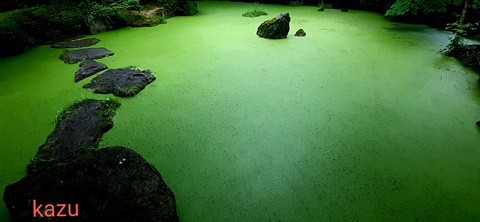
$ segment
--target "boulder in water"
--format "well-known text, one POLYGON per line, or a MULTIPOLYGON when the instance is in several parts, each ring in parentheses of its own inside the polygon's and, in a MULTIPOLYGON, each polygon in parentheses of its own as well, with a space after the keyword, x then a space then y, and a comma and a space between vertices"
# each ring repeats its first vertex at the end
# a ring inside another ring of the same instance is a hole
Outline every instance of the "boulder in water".
POLYGON ((57 206, 55 214, 59 213, 60 207, 56 204, 68 204, 69 208, 62 211, 66 215, 76 214, 75 221, 178 221, 175 198, 174 194, 167 185, 158 171, 136 152, 128 148, 122 147, 108 147, 86 153, 69 162, 51 166, 33 174, 28 175, 17 182, 6 187, 3 198, 13 221, 47 221, 45 218, 50 218, 48 221, 65 221, 67 217, 46 217, 53 212, 48 212, 46 204, 57 206), (37 212, 36 218, 31 217, 37 212))
POLYGON ((322 7, 317 10, 317 11, 322 12, 326 10, 322 7))
POLYGON ((291 19, 290 18, 289 13, 283 13, 270 20, 268 20, 264 22, 258 27, 257 34, 259 37, 271 39, 279 39, 286 38, 290 29, 289 24, 291 19))
POLYGON ((80 67, 78 71, 76 71, 75 76, 75 82, 78 82, 95 74, 104 70, 108 69, 108 67, 102 63, 92 60, 87 60, 84 62, 80 63, 79 67, 80 67))
POLYGON ((152 72, 148 70, 142 70, 132 67, 128 67, 130 68, 112 69, 108 70, 96 77, 89 83, 83 86, 85 88, 89 88, 94 90, 94 93, 103 94, 112 94, 116 96, 123 97, 130 97, 135 95, 142 91, 145 87, 156 79, 152 72))
POLYGON ((342 7, 341 12, 348 12, 349 11, 348 8, 343 8, 342 7))
POLYGON ((295 34, 296 37, 305 37, 306 35, 305 31, 303 29, 299 29, 295 34))

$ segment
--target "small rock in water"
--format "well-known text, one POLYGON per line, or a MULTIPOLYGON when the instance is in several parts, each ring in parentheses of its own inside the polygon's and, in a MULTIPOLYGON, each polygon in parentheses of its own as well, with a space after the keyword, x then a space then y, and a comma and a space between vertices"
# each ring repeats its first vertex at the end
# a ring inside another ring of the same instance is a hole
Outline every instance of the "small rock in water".
POLYGON ((86 39, 73 40, 64 42, 56 43, 51 45, 52 48, 82 48, 91 46, 96 44, 102 41, 96 38, 88 38, 86 39))
POLYGON ((142 70, 130 67, 131 68, 112 69, 108 70, 96 77, 89 83, 83 86, 85 88, 89 88, 94 90, 94 93, 103 94, 112 94, 116 96, 123 97, 130 97, 135 95, 142 91, 145 87, 156 79, 152 72, 148 70, 142 70))
POLYGON ((80 63, 79 67, 80 67, 78 71, 76 71, 75 76, 75 82, 78 82, 95 74, 104 70, 108 69, 108 67, 102 63, 92 60, 87 60, 84 62, 80 63))
POLYGON ((295 36, 300 37, 305 37, 306 35, 305 31, 303 29, 299 29, 295 34, 295 36))
POLYGON ((289 24, 291 19, 290 18, 289 13, 283 13, 270 20, 268 20, 264 22, 258 27, 257 34, 259 37, 271 39, 279 39, 286 38, 290 29, 289 24))
POLYGON ((348 12, 349 11, 348 8, 343 8, 342 7, 341 12, 348 12))
POLYGON ((105 48, 86 48, 88 49, 69 50, 65 50, 61 56, 60 57, 61 60, 68 64, 72 64, 85 61, 88 60, 98 59, 114 55, 114 52, 111 51, 105 48))

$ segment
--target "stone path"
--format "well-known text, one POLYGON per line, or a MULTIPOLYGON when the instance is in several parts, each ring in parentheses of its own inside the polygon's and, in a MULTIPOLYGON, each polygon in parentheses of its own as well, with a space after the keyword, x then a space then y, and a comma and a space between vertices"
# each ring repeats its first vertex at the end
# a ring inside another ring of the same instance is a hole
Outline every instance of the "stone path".
MULTIPOLYGON (((78 204, 80 209, 79 215, 80 221, 178 221, 175 196, 167 185, 158 171, 139 154, 126 147, 111 147, 97 149, 103 135, 112 128, 115 111, 120 104, 111 100, 102 100, 86 99, 67 108, 58 117, 55 128, 27 167, 27 175, 19 181, 6 187, 3 198, 14 221, 29 221, 32 217, 32 211, 35 207, 33 200, 37 199, 43 205, 49 203, 59 203, 78 204)), ((82 48, 84 49, 65 50, 59 58, 68 64, 80 63, 74 79, 78 82, 105 70, 83 87, 92 89, 94 93, 111 94, 120 97, 130 97, 136 95, 156 79, 151 71, 131 67, 108 70, 106 65, 94 60, 114 55, 112 51, 105 48, 82 48)), ((81 39, 52 45, 53 48, 76 48, 89 47, 101 41, 97 39, 81 39)), ((47 217, 48 210, 40 208, 39 213, 47 217)))

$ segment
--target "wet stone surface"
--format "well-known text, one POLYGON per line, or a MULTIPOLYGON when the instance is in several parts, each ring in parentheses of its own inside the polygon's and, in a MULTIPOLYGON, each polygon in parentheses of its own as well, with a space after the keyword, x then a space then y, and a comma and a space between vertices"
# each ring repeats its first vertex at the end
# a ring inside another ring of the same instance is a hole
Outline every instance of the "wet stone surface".
POLYGON ((79 67, 80 67, 78 71, 76 71, 75 76, 75 82, 78 82, 95 74, 104 70, 108 69, 108 67, 102 63, 92 60, 87 60, 81 63, 80 63, 79 67))
POLYGON ((152 72, 148 70, 141 70, 137 68, 129 67, 128 68, 114 69, 110 69, 96 77, 89 83, 83 86, 86 88, 92 89, 94 93, 103 94, 112 94, 119 97, 130 97, 135 95, 142 91, 145 87, 156 79, 152 72))
POLYGON ((97 148, 103 135, 113 127, 113 119, 115 115, 115 110, 120 104, 110 101, 87 99, 68 108, 58 115, 55 129, 48 137, 45 143, 40 146, 36 155, 27 168, 30 173, 41 171, 49 165, 56 164, 69 161, 77 155, 97 148))
POLYGON ((63 42, 55 43, 50 46, 53 48, 82 48, 91 46, 99 43, 102 40, 95 38, 89 38, 85 39, 81 39, 68 41, 63 42))
MULTIPOLYGON (((178 221, 175 198, 174 194, 163 180, 161 174, 141 156, 133 150, 123 147, 108 147, 86 153, 69 162, 51 166, 41 171, 28 175, 17 182, 6 187, 4 195, 4 200, 14 221, 43 221, 52 213, 43 210, 46 204, 70 204, 71 211, 65 209, 64 213, 78 214, 74 221, 178 221), (32 218, 32 209, 37 208, 43 205, 37 213, 45 218, 32 218), (78 212, 76 209, 76 204, 78 204, 78 212), (36 200, 35 205, 32 200, 36 200)), ((50 217, 49 221, 64 221, 66 217, 50 217)), ((61 209, 56 209, 56 213, 61 209)))
POLYGON ((114 52, 111 51, 105 48, 86 48, 88 49, 69 50, 65 50, 61 56, 60 55, 60 59, 64 61, 65 63, 72 64, 85 61, 88 60, 100 59, 106 57, 114 55, 114 52))

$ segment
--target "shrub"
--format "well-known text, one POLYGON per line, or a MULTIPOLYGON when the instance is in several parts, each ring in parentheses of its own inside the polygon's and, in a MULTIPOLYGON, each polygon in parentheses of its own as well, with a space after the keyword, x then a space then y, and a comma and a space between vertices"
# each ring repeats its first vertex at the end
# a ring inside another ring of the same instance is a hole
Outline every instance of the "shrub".
POLYGON ((242 14, 243 17, 257 17, 267 15, 269 14, 265 12, 260 10, 255 10, 253 11, 249 11, 242 14))

